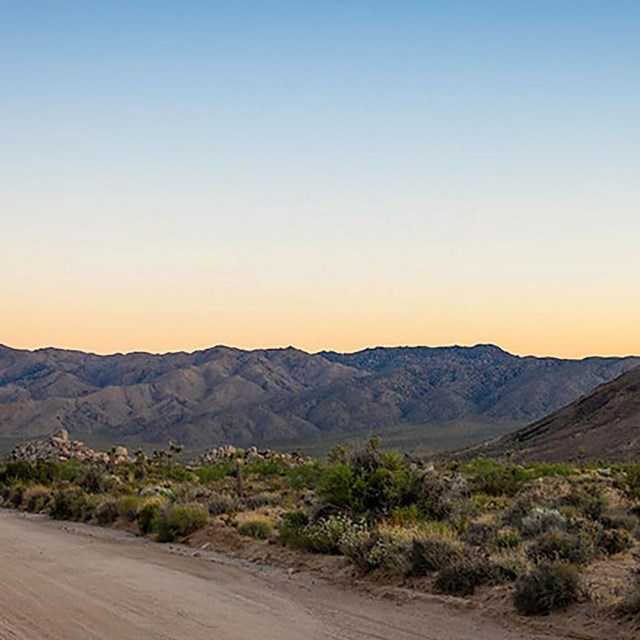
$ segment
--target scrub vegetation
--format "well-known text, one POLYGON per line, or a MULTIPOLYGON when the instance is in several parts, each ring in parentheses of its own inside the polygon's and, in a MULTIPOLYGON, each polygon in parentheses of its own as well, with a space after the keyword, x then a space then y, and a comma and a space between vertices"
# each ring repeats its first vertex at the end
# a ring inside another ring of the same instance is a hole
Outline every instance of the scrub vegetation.
POLYGON ((640 464, 517 464, 480 458, 466 462, 427 463, 398 452, 381 450, 377 439, 358 449, 334 448, 325 460, 293 462, 286 459, 257 460, 245 464, 233 457, 202 466, 186 465, 160 455, 151 460, 142 455, 120 465, 91 462, 8 462, 0 464, 0 499, 3 506, 64 519, 118 527, 165 542, 190 542, 190 536, 215 528, 278 549, 346 557, 358 574, 374 581, 398 577, 406 584, 456 596, 471 597, 479 590, 499 589, 510 596, 515 610, 524 615, 543 615, 590 598, 589 570, 623 562, 628 574, 599 605, 615 616, 640 617, 638 553, 640 546, 640 464))

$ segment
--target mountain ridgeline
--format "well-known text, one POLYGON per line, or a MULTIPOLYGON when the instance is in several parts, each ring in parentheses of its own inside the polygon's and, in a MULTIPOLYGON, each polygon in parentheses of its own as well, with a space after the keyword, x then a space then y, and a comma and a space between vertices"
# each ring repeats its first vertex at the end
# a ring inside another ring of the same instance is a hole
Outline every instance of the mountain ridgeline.
POLYGON ((469 422, 486 424, 531 422, 568 404, 603 383, 613 379, 640 364, 640 358, 591 358, 575 360, 515 356, 489 344, 472 347, 417 347, 375 348, 349 354, 330 352, 311 354, 292 348, 248 351, 220 346, 191 353, 150 354, 137 353, 102 356, 52 348, 30 351, 0 347, 0 436, 40 436, 62 426, 75 435, 94 434, 110 441, 131 437, 146 443, 165 443, 169 438, 195 447, 231 442, 239 445, 279 440, 303 441, 326 434, 364 434, 373 428, 379 432, 402 424, 423 425, 469 422))

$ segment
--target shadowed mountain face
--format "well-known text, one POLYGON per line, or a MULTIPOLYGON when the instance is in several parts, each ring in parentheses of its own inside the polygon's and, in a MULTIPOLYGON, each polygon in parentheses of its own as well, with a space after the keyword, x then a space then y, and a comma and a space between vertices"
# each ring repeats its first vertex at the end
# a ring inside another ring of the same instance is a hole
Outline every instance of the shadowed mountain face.
POLYGON ((486 455, 495 456, 514 455, 516 459, 528 461, 558 461, 575 459, 581 457, 614 460, 637 460, 640 456, 640 368, 635 368, 616 379, 599 387, 570 405, 528 426, 485 446, 474 449, 474 453, 481 451, 486 455))
POLYGON ((566 405, 603 382, 608 381, 640 363, 640 358, 591 358, 579 361, 514 356, 488 344, 469 348, 375 348, 352 354, 325 353, 309 354, 292 348, 248 351, 224 347, 195 352, 158 355, 138 353, 103 356, 56 349, 28 351, 0 347, 0 436, 31 436, 47 434, 62 425, 73 434, 94 433, 111 440, 127 436, 151 443, 174 439, 195 447, 230 442, 241 444, 268 440, 303 439, 325 432, 355 434, 405 423, 424 424, 457 421, 494 423, 530 421, 566 405))

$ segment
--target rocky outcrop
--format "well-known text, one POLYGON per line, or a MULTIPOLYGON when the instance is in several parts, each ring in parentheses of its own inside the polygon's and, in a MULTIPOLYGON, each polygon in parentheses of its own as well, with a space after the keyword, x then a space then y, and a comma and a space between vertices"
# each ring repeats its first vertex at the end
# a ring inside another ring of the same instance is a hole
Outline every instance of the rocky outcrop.
POLYGON ((296 453, 286 453, 268 449, 259 449, 254 446, 244 449, 239 449, 232 445, 221 445, 206 452, 197 459, 196 464, 208 464, 218 462, 225 459, 238 459, 246 462, 250 462, 258 460, 268 460, 277 459, 292 465, 300 464, 311 461, 309 457, 296 453))
POLYGON ((115 447, 111 453, 102 452, 92 449, 80 441, 71 439, 67 430, 59 429, 52 434, 49 438, 32 440, 17 445, 8 456, 8 461, 23 461, 34 462, 40 460, 51 462, 58 462, 70 460, 90 461, 105 463, 113 462, 117 464, 129 461, 127 448, 121 446, 115 447))

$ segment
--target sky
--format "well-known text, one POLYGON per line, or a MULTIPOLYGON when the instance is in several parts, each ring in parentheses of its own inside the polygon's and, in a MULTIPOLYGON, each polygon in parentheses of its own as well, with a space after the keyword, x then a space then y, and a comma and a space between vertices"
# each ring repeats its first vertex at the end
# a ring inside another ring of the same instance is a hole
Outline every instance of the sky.
POLYGON ((213 1, 113 0, 92 2, 0 1, 0 343, 21 348, 53 346, 99 352, 193 350, 219 344, 250 348, 294 345, 302 349, 351 351, 375 345, 430 345, 494 343, 514 353, 570 357, 640 353, 640 2, 621 0, 519 0, 213 1))

